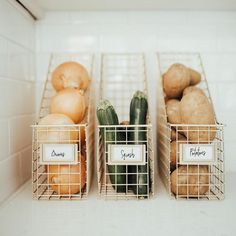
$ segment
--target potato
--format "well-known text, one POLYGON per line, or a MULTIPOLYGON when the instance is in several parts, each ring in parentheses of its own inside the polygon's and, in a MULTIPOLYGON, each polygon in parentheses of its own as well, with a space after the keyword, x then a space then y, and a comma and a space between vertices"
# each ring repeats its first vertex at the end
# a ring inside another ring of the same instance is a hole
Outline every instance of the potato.
POLYGON ((199 88, 195 86, 190 86, 186 88, 185 88, 183 92, 183 96, 184 96, 189 93, 195 91, 196 91, 203 94, 204 96, 205 94, 202 89, 199 88))
POLYGON ((175 141, 178 137, 178 140, 185 140, 186 138, 182 133, 182 131, 178 130, 178 135, 175 129, 173 127, 171 130, 171 141, 175 141))
POLYGON ((186 138, 182 140, 175 142, 177 141, 172 141, 170 145, 170 156, 171 166, 171 170, 174 170, 176 167, 177 162, 179 162, 179 156, 180 148, 180 144, 187 144, 186 138), (176 149, 177 147, 178 144, 178 150, 176 149), (178 156, 178 161, 177 158, 177 154, 178 156))
POLYGON ((199 83, 200 83, 201 79, 201 74, 195 70, 194 70, 190 68, 188 68, 190 73, 190 85, 195 85, 199 83))
POLYGON ((182 93, 184 89, 190 85, 190 72, 188 68, 181 64, 175 63, 177 64, 173 64, 163 76, 163 84, 164 90, 168 98, 178 98, 182 96, 182 93))
POLYGON ((171 175, 171 191, 176 195, 182 195, 186 197, 197 197, 200 195, 204 195, 209 189, 209 173, 208 166, 204 165, 200 166, 195 165, 191 165, 187 166, 185 165, 177 168, 171 175), (177 181, 177 177, 178 179, 178 184, 177 181), (178 189, 178 194, 177 191, 177 187, 178 189))
POLYGON ((181 123, 180 108, 180 101, 176 99, 171 99, 166 103, 166 107, 167 117, 168 121, 173 124, 179 124, 181 123))
POLYGON ((168 101, 170 99, 166 96, 165 95, 164 99, 165 105, 168 101))
MULTIPOLYGON (((180 103, 180 114, 182 121, 183 124, 200 124, 213 125, 215 124, 215 120, 213 108, 207 97, 197 91, 195 91, 185 95, 182 99, 180 103)), ((191 126, 186 127, 185 126, 183 131, 185 135, 191 143, 204 142, 208 143, 212 141, 215 137, 216 133, 216 131, 214 127, 194 126, 189 125, 191 126)))

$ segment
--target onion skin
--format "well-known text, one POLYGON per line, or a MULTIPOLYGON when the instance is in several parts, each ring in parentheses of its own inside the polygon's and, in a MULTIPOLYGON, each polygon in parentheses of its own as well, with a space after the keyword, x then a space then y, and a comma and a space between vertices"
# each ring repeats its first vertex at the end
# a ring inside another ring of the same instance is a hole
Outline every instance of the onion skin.
POLYGON ((63 143, 77 143, 77 142, 79 138, 78 134, 78 130, 74 127, 68 127, 68 131, 65 131, 63 125, 73 125, 74 123, 70 118, 63 114, 49 114, 43 118, 39 121, 39 125, 42 125, 46 127, 38 127, 37 132, 38 132, 38 136, 37 137, 39 142, 42 143, 56 143, 54 144, 63 143), (56 127, 47 127, 47 125, 59 125, 56 127))
POLYGON ((60 64, 53 72, 51 81, 54 88, 57 92, 67 88, 74 88, 78 89, 85 90, 88 88, 90 80, 88 73, 84 66, 76 62, 71 61, 60 64))
POLYGON ((86 110, 86 105, 84 96, 82 91, 80 91, 76 89, 70 88, 68 88, 63 90, 58 93, 52 98, 51 105, 50 109, 51 113, 55 113, 64 114, 71 118, 74 122, 76 124, 81 122, 84 118, 86 110))
POLYGON ((82 155, 80 155, 80 161, 82 162, 74 165, 49 165, 47 169, 49 178, 49 183, 51 188, 58 194, 63 195, 78 194, 84 187, 86 183, 86 158, 82 155))

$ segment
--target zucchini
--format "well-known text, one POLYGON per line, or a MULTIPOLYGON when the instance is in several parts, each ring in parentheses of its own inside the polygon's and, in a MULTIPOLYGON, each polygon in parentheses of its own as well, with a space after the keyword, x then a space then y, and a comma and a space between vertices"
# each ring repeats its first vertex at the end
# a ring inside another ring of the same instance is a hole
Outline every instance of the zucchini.
MULTIPOLYGON (((131 166, 128 167, 129 177, 128 179, 131 190, 132 189, 135 194, 142 195, 147 195, 148 193, 148 168, 147 164, 143 165, 131 166)), ((146 124, 146 119, 148 108, 148 104, 146 95, 142 92, 141 91, 137 91, 134 95, 131 101, 130 106, 130 125, 139 125, 146 124)), ((147 137, 146 136, 146 128, 142 127, 131 127, 129 133, 128 138, 131 144, 146 144, 147 137)))
MULTIPOLYGON (((97 117, 100 125, 119 125, 118 117, 113 107, 109 101, 107 100, 101 100, 97 108, 97 117)), ((122 165, 107 165, 108 171, 108 172, 112 174, 113 175, 109 175, 111 183, 114 189, 118 192, 126 192, 126 175, 121 173, 126 173, 126 166, 122 165)), ((115 144, 117 140, 118 141, 124 141, 125 139, 125 134, 124 132, 120 132, 111 127, 107 127, 106 130, 110 131, 108 133, 107 131, 105 136, 105 131, 104 127, 102 130, 101 129, 103 141, 110 144, 115 144)), ((108 160, 108 154, 106 154, 106 163, 108 160)), ((106 150, 108 150, 108 145, 107 143, 106 150)))

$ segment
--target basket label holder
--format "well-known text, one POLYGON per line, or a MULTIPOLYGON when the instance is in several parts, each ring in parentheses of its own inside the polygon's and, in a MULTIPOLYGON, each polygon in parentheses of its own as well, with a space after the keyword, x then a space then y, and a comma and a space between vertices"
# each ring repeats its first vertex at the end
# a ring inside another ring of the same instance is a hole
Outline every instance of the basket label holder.
POLYGON ((48 164, 76 164, 78 160, 78 145, 76 144, 41 144, 40 150, 40 156, 39 163, 43 165, 48 164))
POLYGON ((197 164, 201 165, 212 164, 216 162, 215 154, 215 150, 216 146, 213 144, 180 144, 180 164, 184 165, 185 164, 191 164, 195 165, 197 164))
POLYGON ((123 144, 121 145, 113 144, 109 144, 108 147, 108 165, 145 165, 146 163, 146 147, 147 146, 138 144, 132 145, 127 145, 123 144))

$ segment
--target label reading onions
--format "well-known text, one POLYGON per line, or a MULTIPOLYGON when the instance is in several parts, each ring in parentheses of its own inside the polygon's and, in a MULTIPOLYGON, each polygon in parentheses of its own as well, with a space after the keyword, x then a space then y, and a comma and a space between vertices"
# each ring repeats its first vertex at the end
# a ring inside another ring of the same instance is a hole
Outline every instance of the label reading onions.
POLYGON ((77 162, 77 148, 78 150, 77 144, 42 144, 41 147, 40 164, 76 164, 77 162))

